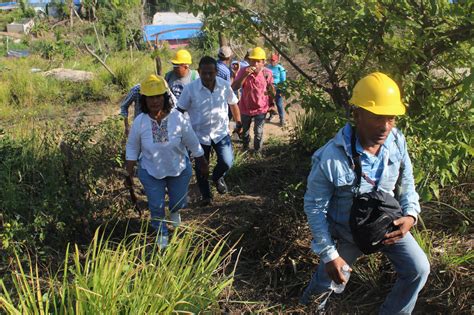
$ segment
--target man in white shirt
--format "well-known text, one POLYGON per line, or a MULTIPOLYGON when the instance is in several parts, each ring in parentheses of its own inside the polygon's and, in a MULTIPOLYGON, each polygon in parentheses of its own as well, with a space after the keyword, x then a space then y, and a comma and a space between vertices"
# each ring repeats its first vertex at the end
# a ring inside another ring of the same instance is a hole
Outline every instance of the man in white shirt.
MULTIPOLYGON (((231 87, 230 83, 217 76, 217 62, 213 57, 205 56, 199 62, 199 70, 200 79, 194 81, 186 85, 178 101, 178 110, 188 112, 191 120, 191 124, 204 150, 207 161, 212 147, 215 151, 217 156, 217 163, 212 174, 212 179, 219 193, 223 194, 227 193, 228 189, 224 179, 226 172, 231 168, 233 161, 233 150, 228 125, 229 124, 228 109, 229 105, 236 124, 236 131, 240 134, 242 126, 239 109, 237 105, 238 100, 231 87)), ((195 163, 196 175, 200 191, 202 196, 203 204, 210 204, 212 197, 209 183, 206 178, 202 177, 199 163, 195 163)))

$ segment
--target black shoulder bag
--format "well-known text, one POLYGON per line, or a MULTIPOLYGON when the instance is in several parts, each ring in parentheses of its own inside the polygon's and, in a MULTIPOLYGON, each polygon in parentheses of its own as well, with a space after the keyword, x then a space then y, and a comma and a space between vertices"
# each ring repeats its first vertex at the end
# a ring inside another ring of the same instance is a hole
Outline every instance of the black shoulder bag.
POLYGON ((402 210, 397 200, 388 193, 376 190, 360 195, 359 190, 362 177, 376 188, 375 184, 369 177, 362 173, 362 169, 359 155, 356 150, 356 135, 355 128, 353 128, 351 140, 352 154, 352 159, 351 163, 356 174, 356 192, 353 199, 349 222, 353 238, 359 249, 365 254, 370 254, 379 251, 383 246, 384 235, 398 229, 393 223, 393 221, 403 216, 402 210))

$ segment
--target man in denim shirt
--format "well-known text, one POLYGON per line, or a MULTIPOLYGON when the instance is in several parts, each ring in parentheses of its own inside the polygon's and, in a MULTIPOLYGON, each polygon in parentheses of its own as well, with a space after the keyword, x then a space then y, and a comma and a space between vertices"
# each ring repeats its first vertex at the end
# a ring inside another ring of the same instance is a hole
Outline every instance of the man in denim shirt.
POLYGON ((410 314, 414 308, 419 293, 426 282, 430 266, 425 254, 409 231, 416 222, 420 212, 419 197, 415 190, 412 166, 407 150, 407 145, 404 137, 400 131, 394 128, 396 116, 405 114, 405 108, 401 101, 399 89, 394 81, 382 73, 372 73, 359 81, 354 88, 350 103, 355 106, 354 114, 355 130, 348 124, 339 131, 335 137, 313 155, 311 172, 308 178, 307 189, 304 199, 304 208, 313 237, 312 249, 320 257, 321 263, 312 278, 301 299, 302 304, 309 304, 313 295, 329 291, 331 282, 342 283, 346 281, 340 269, 346 264, 351 266, 362 253, 354 243, 349 225, 349 218, 357 177, 352 167, 353 163, 351 141, 352 131, 356 131, 356 150, 360 155, 363 176, 358 192, 365 193, 375 189, 393 194, 397 179, 401 176, 401 184, 399 200, 404 216, 393 222, 400 229, 385 235, 383 252, 394 265, 398 278, 392 290, 380 308, 380 314, 410 314))

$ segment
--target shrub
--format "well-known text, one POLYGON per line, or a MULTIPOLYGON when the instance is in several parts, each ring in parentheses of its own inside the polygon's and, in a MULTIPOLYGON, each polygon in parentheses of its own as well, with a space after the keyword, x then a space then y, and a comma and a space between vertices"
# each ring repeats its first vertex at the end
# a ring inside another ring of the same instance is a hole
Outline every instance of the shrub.
POLYGON ((133 84, 132 79, 132 73, 134 70, 133 64, 127 63, 121 63, 115 70, 115 77, 113 81, 114 84, 118 85, 118 86, 121 90, 125 90, 130 88, 133 84))
POLYGON ((39 40, 33 41, 30 45, 32 51, 38 53, 42 57, 46 59, 51 59, 55 58, 55 61, 59 61, 57 59, 58 57, 64 59, 69 59, 75 56, 76 54, 73 44, 63 39, 58 39, 54 40, 50 39, 39 40))
POLYGON ((31 246, 46 244, 60 244, 84 233, 84 223, 88 221, 94 213, 92 209, 99 211, 102 200, 96 197, 101 189, 107 190, 106 182, 113 174, 112 168, 121 162, 121 132, 116 119, 110 119, 96 126, 85 125, 80 122, 63 135, 59 134, 60 126, 47 125, 42 132, 34 129, 20 139, 7 136, 0 138, 0 156, 2 156, 2 167, 0 171, 0 207, 5 223, 10 224, 10 229, 0 235, 5 250, 10 251, 21 244, 27 243, 31 246), (105 187, 98 185, 103 182, 105 187))
POLYGON ((82 314, 120 313, 144 314, 196 313, 200 312, 219 313, 218 299, 224 289, 231 285, 233 274, 225 275, 225 268, 228 264, 232 250, 227 249, 226 241, 212 232, 202 232, 189 228, 175 233, 168 247, 162 253, 155 244, 147 242, 145 232, 121 240, 117 245, 107 238, 97 230, 86 254, 82 254, 76 245, 73 256, 73 265, 69 266, 69 256, 66 252, 63 269, 61 275, 40 278, 37 264, 30 259, 25 270, 17 254, 16 265, 18 272, 12 273, 13 293, 6 289, 3 280, 0 280, 3 293, 0 297, 0 308, 11 314, 29 312, 63 314, 77 313, 82 314))
POLYGON ((400 119, 399 127, 406 135, 409 148, 409 152, 414 168, 415 181, 421 197, 425 202, 433 198, 440 199, 439 189, 447 185, 452 185, 469 179, 469 168, 472 164, 474 153, 472 110, 468 103, 460 103, 447 107, 438 102, 430 104, 425 106, 425 114, 419 118, 405 117, 400 119))
POLYGON ((217 33, 207 31, 203 30, 204 31, 200 31, 198 37, 192 38, 190 42, 190 46, 192 49, 200 51, 203 55, 207 55, 214 56, 218 49, 219 44, 217 36, 217 33))

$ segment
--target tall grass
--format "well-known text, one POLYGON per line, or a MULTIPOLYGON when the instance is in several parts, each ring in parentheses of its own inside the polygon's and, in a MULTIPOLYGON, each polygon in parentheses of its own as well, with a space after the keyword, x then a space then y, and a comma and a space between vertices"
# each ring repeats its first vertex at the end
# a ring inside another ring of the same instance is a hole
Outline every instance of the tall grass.
MULTIPOLYGON (((124 92, 136 84, 140 82, 150 74, 155 74, 156 70, 156 66, 151 54, 133 51, 132 53, 124 51, 116 54, 106 61, 114 72, 116 76, 112 81, 115 84, 124 92)), ((171 69, 171 64, 166 60, 162 60, 163 74, 167 71, 171 69)))
POLYGON ((45 71, 50 69, 50 65, 44 63, 43 59, 32 56, 31 59, 19 60, 6 60, 5 65, 6 71, 0 72, 0 124, 10 125, 24 118, 47 119, 48 113, 54 113, 54 116, 66 116, 69 105, 75 105, 74 109, 77 110, 78 104, 82 105, 88 102, 94 101, 107 101, 115 97, 118 88, 110 85, 108 80, 101 75, 101 71, 97 71, 95 78, 87 82, 74 82, 60 81, 52 77, 46 77, 42 73, 32 72, 32 68, 36 68, 45 71))
POLYGON ((67 252, 61 274, 40 278, 38 266, 30 259, 25 269, 17 255, 16 260, 17 271, 12 274, 13 289, 8 291, 2 279, 0 283, 3 292, 0 296, 0 309, 10 314, 30 313, 41 314, 165 314, 180 312, 188 312, 195 313, 205 311, 212 313, 219 312, 218 300, 223 291, 231 285, 233 280, 232 270, 227 274, 226 268, 233 250, 227 246, 225 239, 218 237, 211 231, 204 232, 193 228, 186 228, 176 232, 166 250, 160 251, 157 246, 148 240, 144 232, 133 235, 116 243, 107 238, 98 229, 85 255, 75 246, 71 261, 67 252))
POLYGON ((345 120, 334 111, 326 110, 309 109, 304 112, 296 114, 295 125, 292 135, 294 142, 303 149, 308 152, 313 152, 324 144, 336 134, 338 129, 343 126, 345 120))
POLYGON ((0 170, 0 207, 4 222, 9 224, 0 235, 4 250, 19 249, 16 244, 27 243, 31 246, 39 246, 44 242, 57 244, 69 241, 77 235, 84 235, 84 229, 81 222, 89 220, 95 211, 100 211, 102 202, 98 196, 110 190, 110 182, 114 175, 114 170, 121 162, 120 157, 122 153, 120 121, 116 119, 110 119, 95 126, 80 124, 70 128, 66 133, 61 130, 65 126, 49 124, 28 130, 18 130, 14 135, 12 132, 0 138, 0 156, 2 156, 2 166, 0 170))
POLYGON ((236 150, 234 152, 234 158, 232 167, 229 171, 227 175, 230 179, 234 181, 238 181, 242 184, 242 177, 246 175, 246 171, 248 171, 248 163, 250 158, 250 154, 248 151, 236 150))
POLYGON ((431 231, 427 230, 424 222, 421 216, 419 216, 419 219, 421 227, 419 226, 416 227, 411 230, 411 232, 413 236, 419 245, 425 253, 430 261, 432 260, 433 246, 433 234, 431 231))

